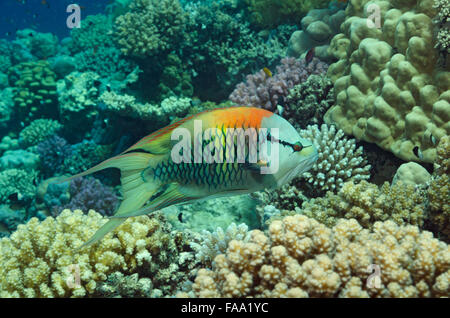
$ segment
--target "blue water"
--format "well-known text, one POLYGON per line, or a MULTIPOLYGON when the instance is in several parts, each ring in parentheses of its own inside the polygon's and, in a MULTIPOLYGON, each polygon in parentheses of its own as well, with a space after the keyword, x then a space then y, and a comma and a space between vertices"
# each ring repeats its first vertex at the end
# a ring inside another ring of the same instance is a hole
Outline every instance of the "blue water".
POLYGON ((82 8, 81 13, 81 18, 90 15, 104 12, 105 6, 111 2, 111 0, 81 0, 77 1, 69 0, 2 0, 0 3, 0 11, 2 14, 0 18, 0 38, 6 38, 10 40, 14 40, 16 31, 26 28, 30 28, 40 32, 50 32, 56 35, 61 39, 69 35, 70 30, 66 25, 66 21, 69 13, 66 13, 66 9, 69 4, 78 4, 82 8))

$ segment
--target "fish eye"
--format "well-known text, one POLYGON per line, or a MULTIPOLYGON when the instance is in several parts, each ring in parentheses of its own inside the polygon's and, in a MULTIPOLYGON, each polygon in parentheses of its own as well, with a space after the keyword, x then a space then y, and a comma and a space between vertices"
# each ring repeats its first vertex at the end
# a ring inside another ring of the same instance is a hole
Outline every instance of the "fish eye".
POLYGON ((299 142, 298 142, 294 144, 293 143, 292 147, 295 152, 298 152, 302 150, 303 149, 303 145, 299 142))

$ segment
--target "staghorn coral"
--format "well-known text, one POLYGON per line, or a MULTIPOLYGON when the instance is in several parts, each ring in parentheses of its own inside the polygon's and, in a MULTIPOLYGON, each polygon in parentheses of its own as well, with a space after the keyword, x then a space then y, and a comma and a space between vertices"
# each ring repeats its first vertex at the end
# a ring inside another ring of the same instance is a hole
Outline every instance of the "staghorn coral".
POLYGON ((39 142, 43 141, 58 132, 62 127, 62 126, 58 121, 49 119, 38 119, 33 121, 20 132, 19 137, 19 142, 22 147, 28 147, 37 145, 39 142))
POLYGON ((438 11, 432 6, 434 0, 383 1, 355 0, 350 2, 346 9, 346 19, 341 26, 341 32, 332 39, 330 49, 338 61, 329 67, 328 74, 334 82, 337 104, 329 109, 324 118, 325 122, 335 124, 347 134, 351 134, 358 139, 373 143, 404 160, 411 161, 434 162, 436 155, 436 146, 431 140, 430 135, 439 140, 442 136, 450 134, 450 78, 449 67, 438 63, 439 51, 430 49, 435 45, 432 19, 438 11), (380 29, 367 22, 365 9, 369 3, 379 7, 381 22, 380 29))
POLYGON ((26 124, 30 123, 32 120, 43 117, 52 118, 56 117, 57 112, 56 74, 51 70, 48 61, 39 61, 37 62, 26 62, 16 65, 9 70, 9 79, 15 89, 13 100, 15 104, 14 112, 18 120, 22 121, 26 124))
POLYGON ((179 267, 177 239, 170 235, 162 218, 142 216, 126 220, 114 233, 109 234, 95 246, 86 247, 77 252, 73 251, 89 238, 107 219, 92 210, 87 215, 79 210, 74 211, 64 210, 57 218, 49 217, 40 223, 37 218, 33 218, 26 224, 21 226, 8 238, 0 239, 0 297, 79 297, 96 295, 96 288, 112 274, 118 271, 125 274, 140 272, 146 273, 155 287, 161 289, 163 296, 175 289, 186 275, 179 267))
POLYGON ((357 220, 362 227, 372 229, 376 221, 391 220, 400 226, 411 224, 422 228, 427 215, 425 203, 426 200, 423 191, 417 190, 415 186, 398 181, 395 185, 390 185, 386 182, 380 187, 379 187, 364 180, 359 183, 347 182, 343 185, 340 191, 336 194, 328 192, 325 197, 321 197, 304 202, 301 209, 296 208, 296 212, 315 219, 328 226, 333 226, 338 222, 340 218, 353 218, 357 220))
POLYGON ((114 35, 122 51, 125 55, 143 59, 147 57, 156 55, 171 51, 179 46, 183 36, 183 26, 185 22, 185 15, 178 0, 133 0, 129 6, 130 10, 126 13, 118 17, 115 21, 114 35))
POLYGON ((333 228, 329 228, 313 219, 299 215, 272 222, 267 235, 258 230, 251 231, 250 242, 235 240, 230 242, 226 253, 216 256, 214 269, 199 269, 191 294, 200 297, 430 297, 449 296, 450 250, 448 245, 434 238, 430 232, 422 232, 415 226, 399 226, 390 221, 376 223, 372 231, 363 228, 354 220, 340 220, 333 228), (379 275, 371 275, 374 267, 380 270, 379 275))
POLYGON ((369 171, 371 167, 367 162, 363 155, 363 151, 362 147, 356 148, 356 144, 354 139, 347 139, 342 130, 336 130, 335 126, 328 126, 324 123, 320 128, 316 125, 309 126, 304 130, 300 130, 300 135, 312 141, 317 149, 319 155, 318 159, 310 170, 304 173, 301 177, 309 182, 312 188, 312 192, 318 194, 323 193, 329 190, 336 191, 340 189, 344 182, 351 180, 358 182, 361 180, 366 180, 370 178, 369 171))
POLYGON ((307 79, 312 74, 324 74, 327 69, 327 65, 315 58, 307 65, 304 59, 298 60, 294 58, 287 57, 282 59, 280 63, 277 67, 274 76, 269 76, 263 69, 252 75, 248 75, 245 82, 238 84, 229 97, 230 100, 239 105, 252 106, 264 108, 273 111, 277 111, 277 105, 286 98, 291 88, 307 79))
POLYGON ((291 88, 286 98, 282 113, 283 117, 287 118, 292 125, 297 128, 305 128, 309 125, 316 124, 321 125, 323 122, 323 114, 335 103, 333 84, 331 80, 325 75, 317 75, 313 74, 308 77, 306 81, 298 84, 291 88))
POLYGON ((436 230, 446 241, 450 241, 450 136, 443 136, 441 139, 437 147, 437 158, 435 164, 435 168, 427 192, 430 215, 430 221, 432 224, 432 228, 436 230))

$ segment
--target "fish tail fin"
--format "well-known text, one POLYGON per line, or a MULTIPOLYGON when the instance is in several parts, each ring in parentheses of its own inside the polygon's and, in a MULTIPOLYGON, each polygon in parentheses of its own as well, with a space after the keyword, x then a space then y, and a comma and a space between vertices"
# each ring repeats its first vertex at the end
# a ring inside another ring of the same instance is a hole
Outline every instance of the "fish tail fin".
MULTIPOLYGON (((82 176, 105 168, 114 167, 121 169, 121 177, 123 200, 114 215, 120 216, 141 208, 160 187, 161 183, 157 180, 145 180, 142 175, 143 171, 148 168, 152 159, 158 160, 155 155, 144 153, 132 153, 115 157, 90 169, 84 173, 79 174, 75 176, 82 176)), ((124 222, 127 218, 119 218, 115 219, 111 219, 101 227, 97 231, 89 240, 77 249, 93 244, 97 242, 124 222)))

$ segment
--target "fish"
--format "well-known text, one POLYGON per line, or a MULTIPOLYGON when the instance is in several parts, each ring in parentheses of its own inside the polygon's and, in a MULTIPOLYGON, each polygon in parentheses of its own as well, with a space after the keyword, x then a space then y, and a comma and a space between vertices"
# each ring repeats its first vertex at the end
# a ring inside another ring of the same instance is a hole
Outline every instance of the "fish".
POLYGON ((273 75, 271 71, 266 67, 264 67, 263 70, 265 74, 269 77, 272 77, 273 75))
POLYGON ((307 53, 305 57, 305 60, 307 66, 313 59, 315 55, 315 49, 314 47, 310 49, 307 53))
POLYGON ((252 193, 260 190, 280 187, 312 167, 318 156, 317 150, 311 141, 301 137, 294 127, 285 119, 265 109, 255 107, 237 106, 209 110, 187 117, 158 130, 143 138, 121 153, 87 170, 59 182, 64 182, 108 168, 118 168, 121 172, 121 188, 123 199, 114 215, 85 243, 79 249, 97 242, 124 222, 127 218, 151 213, 169 206, 195 202, 212 198, 252 193), (248 139, 248 148, 238 145, 248 139), (250 140, 256 141, 257 132, 257 148, 250 140))

